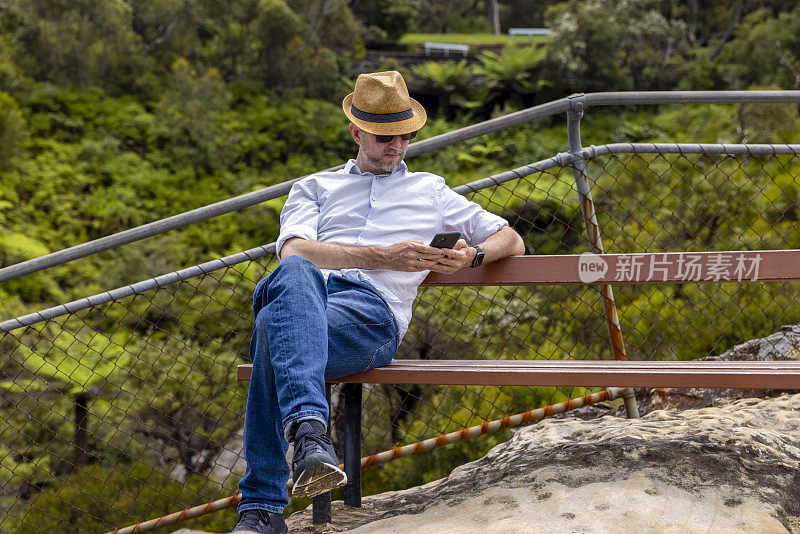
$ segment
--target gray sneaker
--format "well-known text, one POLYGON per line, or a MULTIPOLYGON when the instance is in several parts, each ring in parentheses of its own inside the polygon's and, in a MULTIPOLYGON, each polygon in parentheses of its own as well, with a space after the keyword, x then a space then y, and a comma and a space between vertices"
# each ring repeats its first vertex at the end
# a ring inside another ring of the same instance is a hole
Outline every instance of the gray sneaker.
POLYGON ((233 532, 260 534, 288 534, 288 529, 282 514, 274 513, 263 510, 246 510, 240 514, 238 523, 233 530, 233 532))
POLYGON ((339 466, 331 439, 327 435, 325 427, 321 422, 314 420, 307 420, 301 422, 296 431, 294 438, 294 452, 292 462, 292 469, 294 481, 292 493, 293 497, 307 497, 312 498, 318 495, 343 486, 347 483, 347 476, 339 466))

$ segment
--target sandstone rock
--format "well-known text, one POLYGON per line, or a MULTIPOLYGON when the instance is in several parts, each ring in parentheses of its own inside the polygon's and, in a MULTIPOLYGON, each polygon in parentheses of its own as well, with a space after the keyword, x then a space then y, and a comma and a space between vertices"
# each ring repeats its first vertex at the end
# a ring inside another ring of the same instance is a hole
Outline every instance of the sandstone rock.
POLYGON ((334 522, 327 526, 312 526, 310 509, 293 515, 288 522, 293 532, 327 532, 388 533, 435 532, 492 533, 544 531, 559 532, 723 532, 759 533, 800 532, 800 395, 784 395, 778 398, 741 400, 725 406, 682 411, 655 411, 639 420, 604 417, 595 420, 551 419, 519 431, 506 443, 496 446, 484 458, 457 468, 448 477, 417 488, 365 497, 363 509, 346 508, 339 502, 333 504, 334 522))

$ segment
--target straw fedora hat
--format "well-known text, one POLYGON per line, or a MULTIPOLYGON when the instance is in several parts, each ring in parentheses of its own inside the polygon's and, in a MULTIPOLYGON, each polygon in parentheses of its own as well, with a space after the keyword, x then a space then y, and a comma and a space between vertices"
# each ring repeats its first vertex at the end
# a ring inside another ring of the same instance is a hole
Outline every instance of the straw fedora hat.
POLYGON ((425 124, 427 117, 425 110, 420 103, 410 97, 404 80, 397 70, 359 75, 353 92, 345 97, 342 103, 343 111, 353 124, 359 128, 370 133, 380 135, 398 135, 417 131, 425 124))

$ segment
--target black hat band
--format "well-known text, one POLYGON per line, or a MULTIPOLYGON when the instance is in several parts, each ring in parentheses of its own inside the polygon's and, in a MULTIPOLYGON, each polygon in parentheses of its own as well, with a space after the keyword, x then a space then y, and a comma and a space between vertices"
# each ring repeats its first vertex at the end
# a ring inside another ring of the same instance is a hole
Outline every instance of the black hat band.
POLYGON ((414 114, 412 108, 400 112, 379 114, 371 113, 360 110, 353 105, 351 105, 351 112, 354 117, 368 122, 379 123, 399 122, 405 120, 413 118, 414 114))

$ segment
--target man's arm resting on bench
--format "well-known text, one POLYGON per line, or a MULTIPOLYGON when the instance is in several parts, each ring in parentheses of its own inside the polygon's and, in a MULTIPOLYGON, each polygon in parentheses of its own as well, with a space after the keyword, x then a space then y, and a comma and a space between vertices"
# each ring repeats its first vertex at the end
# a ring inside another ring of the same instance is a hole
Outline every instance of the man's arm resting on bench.
MULTIPOLYGON (((349 268, 374 269, 387 269, 414 272, 428 269, 436 272, 451 273, 471 264, 475 254, 475 249, 467 246, 462 239, 454 249, 437 249, 416 241, 406 241, 388 246, 358 246, 308 240, 293 236, 285 242, 281 250, 281 257, 285 258, 291 255, 299 255, 313 262, 320 268, 334 269, 349 268)), ((485 255, 484 263, 492 262, 516 254, 525 254, 524 245, 520 236, 508 226, 504 226, 480 245, 485 255)))
MULTIPOLYGON (((482 243, 478 244, 484 252, 484 263, 494 262, 512 255, 521 255, 525 254, 525 247, 522 239, 517 232, 507 225, 501 228, 482 243)), ((469 248, 469 254, 467 266, 471 264, 476 252, 474 248, 469 248)))
POLYGON ((365 246, 347 245, 309 240, 293 236, 284 243, 280 253, 282 259, 292 255, 299 255, 315 263, 319 268, 334 269, 350 268, 371 269, 386 269, 411 272, 422 271, 427 268, 420 260, 429 262, 443 258, 441 249, 434 248, 417 241, 405 241, 389 246, 365 246))

